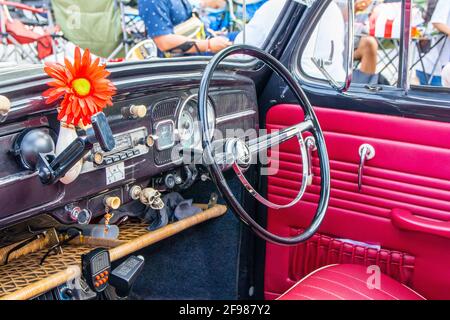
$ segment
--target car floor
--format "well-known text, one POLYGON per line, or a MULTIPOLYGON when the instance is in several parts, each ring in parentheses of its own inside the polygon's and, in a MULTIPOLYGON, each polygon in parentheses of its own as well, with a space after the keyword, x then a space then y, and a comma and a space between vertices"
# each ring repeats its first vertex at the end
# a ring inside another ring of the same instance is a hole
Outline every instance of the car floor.
MULTIPOLYGON (((177 235, 147 248, 137 253, 145 257, 145 266, 143 271, 134 287, 130 298, 150 300, 155 299, 192 299, 196 300, 213 299, 238 299, 238 291, 239 263, 241 234, 243 226, 230 210, 226 215, 184 231, 177 235)), ((215 188, 212 184, 199 183, 191 187, 190 193, 182 194, 186 198, 194 198, 195 202, 208 203, 210 195, 215 188)), ((239 183, 233 186, 239 190, 239 183)))

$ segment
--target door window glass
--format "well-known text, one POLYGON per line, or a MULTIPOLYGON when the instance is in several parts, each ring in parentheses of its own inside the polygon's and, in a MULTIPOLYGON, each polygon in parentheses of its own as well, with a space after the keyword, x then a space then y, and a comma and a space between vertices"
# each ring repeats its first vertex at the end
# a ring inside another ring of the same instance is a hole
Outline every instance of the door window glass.
POLYGON ((410 78, 411 85, 421 86, 446 87, 450 87, 450 40, 448 37, 450 34, 450 1, 446 0, 413 0, 413 4, 418 12, 417 15, 421 20, 421 24, 412 24, 411 37, 411 57, 409 62, 410 78))

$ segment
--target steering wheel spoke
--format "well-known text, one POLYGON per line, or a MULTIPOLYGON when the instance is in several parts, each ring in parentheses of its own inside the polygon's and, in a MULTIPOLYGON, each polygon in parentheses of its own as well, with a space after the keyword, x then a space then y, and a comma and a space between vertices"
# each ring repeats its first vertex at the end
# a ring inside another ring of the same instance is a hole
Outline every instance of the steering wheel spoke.
POLYGON ((279 130, 273 132, 256 138, 251 140, 247 143, 249 150, 252 155, 261 151, 267 150, 276 146, 296 136, 300 135, 304 132, 313 129, 313 124, 311 120, 307 120, 301 123, 279 130))

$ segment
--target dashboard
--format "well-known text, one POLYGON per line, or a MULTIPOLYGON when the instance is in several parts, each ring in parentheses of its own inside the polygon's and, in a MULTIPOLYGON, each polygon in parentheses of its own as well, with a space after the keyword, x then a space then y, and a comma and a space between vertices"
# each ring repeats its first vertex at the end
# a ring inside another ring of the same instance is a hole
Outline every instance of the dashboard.
MULTIPOLYGON (((143 187, 163 181, 168 175, 185 166, 180 149, 201 150, 201 134, 197 104, 198 82, 192 82, 188 84, 174 83, 163 90, 149 87, 124 90, 115 97, 114 106, 106 109, 105 113, 114 135, 115 147, 111 152, 103 152, 98 144, 94 144, 92 149, 83 160, 81 173, 75 181, 66 185, 60 182, 44 186, 40 181, 36 171, 29 168, 21 162, 21 142, 29 140, 30 132, 40 136, 45 136, 50 145, 56 144, 59 127, 54 110, 35 113, 17 121, 0 126, 0 191, 3 200, 0 218, 0 246, 18 239, 9 239, 9 234, 18 233, 5 230, 12 228, 20 229, 23 225, 41 227, 43 223, 52 223, 69 224, 74 223, 70 208, 88 211, 92 220, 105 214, 103 199, 107 196, 119 197, 122 204, 133 200, 132 188, 136 186, 143 187), (135 105, 146 110, 137 116, 133 116, 130 111, 135 105)), ((258 127, 257 98, 253 81, 243 76, 234 76, 214 81, 209 94, 207 115, 210 131, 224 135, 227 130, 246 130, 258 127)), ((83 130, 78 130, 78 136, 86 134, 83 130)), ((176 181, 178 185, 184 182, 176 181)))

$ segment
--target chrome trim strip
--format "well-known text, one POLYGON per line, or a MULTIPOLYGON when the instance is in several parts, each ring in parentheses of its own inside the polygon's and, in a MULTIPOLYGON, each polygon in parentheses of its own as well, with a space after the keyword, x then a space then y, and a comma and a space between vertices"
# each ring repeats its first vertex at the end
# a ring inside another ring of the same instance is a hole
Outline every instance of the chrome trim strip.
POLYGON ((220 124, 232 121, 237 119, 249 117, 253 116, 257 113, 256 112, 255 110, 247 110, 236 113, 230 114, 223 116, 217 118, 216 121, 217 124, 220 124))

